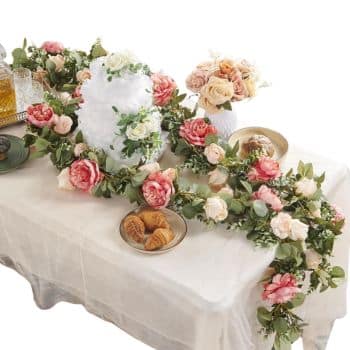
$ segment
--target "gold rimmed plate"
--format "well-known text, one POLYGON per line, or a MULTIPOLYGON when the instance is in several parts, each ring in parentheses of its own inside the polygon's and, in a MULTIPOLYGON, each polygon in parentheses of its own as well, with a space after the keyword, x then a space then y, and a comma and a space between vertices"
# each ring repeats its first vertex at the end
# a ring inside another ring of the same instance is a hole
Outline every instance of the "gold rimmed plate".
MULTIPOLYGON (((136 215, 142 210, 151 208, 143 206, 128 213, 123 219, 120 224, 119 230, 122 238, 126 244, 134 250, 143 253, 152 255, 164 253, 172 250, 176 247, 183 241, 186 236, 187 232, 187 225, 183 217, 178 214, 174 211, 166 208, 160 210, 166 217, 173 232, 175 237, 171 242, 159 249, 151 251, 146 250, 143 243, 138 243, 131 239, 128 234, 124 231, 123 225, 125 218, 130 215, 136 215)), ((151 233, 146 233, 145 240, 149 237, 151 233)))
POLYGON ((274 147, 275 151, 273 157, 276 161, 282 162, 287 153, 289 147, 287 139, 280 133, 271 129, 260 127, 247 127, 238 130, 233 133, 230 137, 228 142, 231 147, 235 145, 238 140, 240 146, 238 154, 241 158, 243 158, 241 150, 241 145, 254 135, 264 135, 270 139, 274 147))

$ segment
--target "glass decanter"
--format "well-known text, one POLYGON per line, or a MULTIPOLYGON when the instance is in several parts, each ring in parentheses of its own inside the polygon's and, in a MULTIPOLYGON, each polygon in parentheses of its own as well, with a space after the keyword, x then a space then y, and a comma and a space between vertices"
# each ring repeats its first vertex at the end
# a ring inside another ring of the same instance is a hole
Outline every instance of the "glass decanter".
POLYGON ((0 126, 5 119, 9 120, 9 117, 13 116, 15 119, 16 109, 16 99, 14 83, 13 74, 9 66, 4 60, 6 56, 6 51, 0 43, 0 126))

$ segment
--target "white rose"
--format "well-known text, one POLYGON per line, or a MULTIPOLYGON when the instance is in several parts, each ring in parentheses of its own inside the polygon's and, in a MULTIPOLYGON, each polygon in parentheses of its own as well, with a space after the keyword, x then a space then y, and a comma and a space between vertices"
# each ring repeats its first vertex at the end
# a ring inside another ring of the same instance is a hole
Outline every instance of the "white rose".
POLYGON ((49 59, 49 60, 53 62, 55 65, 55 70, 58 72, 62 71, 63 67, 64 67, 65 59, 63 56, 58 54, 59 55, 51 56, 50 54, 49 59))
POLYGON ((303 179, 297 182, 296 181, 295 187, 296 185, 296 193, 300 195, 302 195, 308 198, 312 196, 317 190, 317 184, 313 179, 303 178, 303 179))
POLYGON ((149 116, 143 120, 143 122, 146 126, 149 132, 149 134, 159 131, 160 128, 159 123, 159 119, 157 119, 153 116, 149 116))
POLYGON ((75 145, 74 149, 74 153, 75 157, 79 157, 81 153, 87 150, 88 149, 88 145, 84 143, 79 143, 75 145))
POLYGON ((58 188, 64 190, 73 190, 75 189, 71 182, 70 181, 69 170, 70 172, 69 168, 64 168, 57 177, 58 183, 58 188))
POLYGON ((105 60, 105 66, 110 69, 115 71, 123 69, 126 66, 137 61, 136 60, 135 56, 130 52, 128 51, 124 51, 119 53, 114 53, 107 56, 105 60))
POLYGON ((235 196, 234 195, 233 189, 227 185, 226 186, 219 190, 220 191, 216 193, 218 194, 221 195, 219 194, 229 195, 231 197, 235 196))
POLYGON ((208 182, 213 191, 218 191, 223 187, 224 187, 228 179, 228 173, 225 171, 218 168, 216 168, 216 169, 208 173, 209 177, 209 178, 208 182))
POLYGON ((299 220, 297 219, 293 219, 291 222, 291 231, 289 235, 289 237, 293 240, 300 240, 304 241, 307 237, 309 226, 303 223, 299 220))
POLYGON ((206 157, 209 163, 216 165, 217 164, 224 159, 225 155, 225 150, 220 146, 214 143, 209 144, 211 145, 205 147, 204 154, 206 157))
POLYGON ((270 224, 274 234, 281 239, 286 239, 289 235, 291 231, 291 226, 292 218, 289 214, 282 212, 281 212, 271 220, 270 224))
POLYGON ((139 123, 137 126, 133 127, 130 124, 127 128, 126 133, 127 138, 131 140, 136 141, 147 138, 150 134, 147 124, 148 123, 139 123))
POLYGON ((309 269, 316 270, 322 261, 322 256, 313 249, 309 249, 305 251, 306 264, 309 269))
POLYGON ((207 218, 213 219, 216 222, 225 220, 228 215, 228 210, 227 205, 225 201, 219 197, 211 197, 206 200, 206 201, 204 208, 207 218))
POLYGON ((154 163, 150 163, 146 164, 143 165, 138 168, 139 171, 145 171, 149 173, 151 173, 155 172, 160 171, 160 167, 159 163, 155 162, 154 163))
POLYGON ((61 102, 65 105, 67 105, 72 98, 72 96, 67 92, 62 92, 60 93, 59 94, 59 98, 61 102))

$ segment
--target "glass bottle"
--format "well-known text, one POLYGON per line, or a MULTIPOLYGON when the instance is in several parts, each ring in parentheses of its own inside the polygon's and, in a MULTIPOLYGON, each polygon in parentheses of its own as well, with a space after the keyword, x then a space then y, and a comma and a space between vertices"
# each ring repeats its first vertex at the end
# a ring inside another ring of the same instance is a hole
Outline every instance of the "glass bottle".
POLYGON ((10 120, 12 115, 15 120, 16 108, 16 100, 14 84, 13 74, 10 68, 4 60, 6 56, 6 51, 0 43, 0 126, 7 123, 5 122, 10 120))

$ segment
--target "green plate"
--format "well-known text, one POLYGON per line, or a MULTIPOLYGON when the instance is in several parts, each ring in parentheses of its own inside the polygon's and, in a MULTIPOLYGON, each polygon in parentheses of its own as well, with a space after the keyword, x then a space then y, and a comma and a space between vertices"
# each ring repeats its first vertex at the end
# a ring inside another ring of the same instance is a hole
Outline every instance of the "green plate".
POLYGON ((5 136, 9 139, 11 143, 11 147, 7 155, 7 159, 3 160, 0 160, 0 174, 8 172, 17 168, 27 160, 29 156, 29 148, 25 146, 24 142, 21 138, 11 135, 0 134, 0 136, 5 136))

